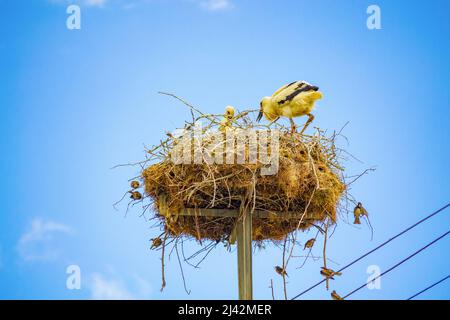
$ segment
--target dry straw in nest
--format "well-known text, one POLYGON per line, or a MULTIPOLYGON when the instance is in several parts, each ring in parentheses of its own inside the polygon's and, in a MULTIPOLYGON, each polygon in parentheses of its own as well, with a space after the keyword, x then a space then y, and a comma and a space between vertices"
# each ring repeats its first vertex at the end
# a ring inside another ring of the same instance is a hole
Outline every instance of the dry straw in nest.
POLYGON ((169 137, 158 146, 148 151, 149 157, 143 164, 141 176, 145 186, 145 194, 153 200, 157 216, 164 225, 165 232, 174 237, 191 236, 199 240, 204 239, 219 241, 228 241, 243 210, 251 210, 253 217, 253 239, 257 241, 270 240, 281 240, 295 230, 304 230, 328 220, 336 223, 338 203, 346 188, 342 176, 343 170, 339 163, 333 136, 328 139, 319 129, 313 136, 292 134, 283 126, 276 124, 270 128, 255 123, 250 116, 253 112, 247 111, 237 115, 228 127, 221 127, 221 115, 201 115, 186 124, 182 135, 167 134, 169 137), (241 213, 236 217, 210 217, 195 215, 188 216, 179 214, 187 208, 198 209, 231 209, 241 213), (174 158, 174 151, 180 152, 180 149, 189 161, 180 161, 174 158), (278 168, 273 174, 262 174, 275 164, 275 160, 278 168), (256 140, 256 147, 251 147, 247 142, 256 140), (262 156, 266 149, 269 155, 265 160, 262 156), (245 137, 242 144, 238 147, 243 132, 245 137), (195 126, 198 121, 202 121, 202 127, 195 126), (235 148, 224 147, 235 144, 235 148), (233 163, 227 164, 231 158, 233 163))

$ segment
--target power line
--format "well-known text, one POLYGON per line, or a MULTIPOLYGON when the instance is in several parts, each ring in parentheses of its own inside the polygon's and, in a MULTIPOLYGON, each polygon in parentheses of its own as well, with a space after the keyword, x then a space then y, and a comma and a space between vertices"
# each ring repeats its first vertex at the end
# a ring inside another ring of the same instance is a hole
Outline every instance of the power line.
POLYGON ((410 300, 423 293, 427 291, 437 285, 441 283, 442 282, 443 282, 449 278, 450 278, 450 275, 447 275, 447 276, 435 283, 424 289, 412 296, 407 299, 408 300, 410 300))
MULTIPOLYGON (((416 255, 426 249, 433 244, 440 240, 446 236, 450 233, 450 231, 448 231, 442 235, 418 250, 406 258, 402 260, 398 263, 385 271, 376 277, 370 281, 374 281, 384 275, 396 268, 416 255)), ((344 299, 350 296, 366 286, 367 284, 368 283, 364 283, 364 284, 352 291, 348 294, 343 297, 344 299)))
MULTIPOLYGON (((418 225, 424 222, 432 217, 436 215, 450 206, 450 203, 449 203, 431 214, 425 217, 419 221, 407 228, 402 231, 393 237, 389 239, 375 248, 366 253, 358 258, 354 260, 336 272, 341 272, 369 255, 374 252, 386 245, 397 238, 414 228, 418 225)), ((297 295, 290 300, 294 300, 308 292, 326 281, 326 279, 324 279, 310 287, 297 295)))

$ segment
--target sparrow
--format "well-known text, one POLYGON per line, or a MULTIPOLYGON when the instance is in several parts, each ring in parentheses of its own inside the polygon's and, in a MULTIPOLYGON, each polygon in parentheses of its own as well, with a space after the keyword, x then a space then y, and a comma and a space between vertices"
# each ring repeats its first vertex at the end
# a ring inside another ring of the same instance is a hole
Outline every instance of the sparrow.
POLYGON ((132 181, 131 181, 130 185, 132 189, 136 189, 139 188, 140 184, 138 181, 134 180, 132 181))
POLYGON ((366 209, 363 207, 361 202, 358 202, 357 206, 354 209, 354 218, 355 216, 354 224, 361 224, 360 220, 360 216, 367 216, 368 218, 368 213, 366 209))
POLYGON ((331 293, 331 296, 333 300, 344 300, 341 296, 337 294, 335 290, 334 289, 331 293))
POLYGON ((288 276, 288 275, 285 269, 279 266, 275 266, 275 270, 278 274, 282 276, 285 275, 283 276, 288 276))
POLYGON ((307 248, 312 248, 316 240, 317 239, 313 238, 311 239, 310 239, 306 242, 304 246, 304 251, 307 248))
POLYGON ((161 238, 157 237, 159 238, 155 238, 151 239, 152 243, 150 250, 151 249, 155 249, 161 246, 162 242, 161 238))
POLYGON ((136 200, 141 200, 142 198, 142 194, 140 192, 136 191, 130 191, 131 196, 129 197, 132 199, 138 201, 136 200))
POLYGON ((335 272, 334 270, 323 267, 321 267, 321 272, 320 270, 321 275, 322 275, 327 278, 330 279, 334 280, 333 276, 338 275, 336 276, 340 276, 343 273, 339 272, 335 272))

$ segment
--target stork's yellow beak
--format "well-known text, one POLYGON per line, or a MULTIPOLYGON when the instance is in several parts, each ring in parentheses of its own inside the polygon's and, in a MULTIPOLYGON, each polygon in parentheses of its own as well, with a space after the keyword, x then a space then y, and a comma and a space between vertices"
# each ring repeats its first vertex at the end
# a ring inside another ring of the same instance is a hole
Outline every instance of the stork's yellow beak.
POLYGON ((256 120, 258 123, 261 119, 263 115, 263 111, 261 110, 258 115, 256 119, 256 120))

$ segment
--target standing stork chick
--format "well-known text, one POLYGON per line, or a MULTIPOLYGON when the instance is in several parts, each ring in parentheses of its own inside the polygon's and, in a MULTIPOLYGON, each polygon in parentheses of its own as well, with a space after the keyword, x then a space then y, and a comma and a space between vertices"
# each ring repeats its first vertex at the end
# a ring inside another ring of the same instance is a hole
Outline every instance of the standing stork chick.
POLYGON ((225 108, 225 112, 222 121, 221 119, 219 130, 223 132, 228 128, 230 128, 234 118, 235 112, 235 110, 233 106, 228 106, 225 108))
POLYGON ((264 114, 266 119, 272 123, 278 120, 282 116, 289 118, 291 125, 291 129, 292 133, 296 131, 296 126, 292 118, 306 115, 309 117, 300 133, 301 135, 313 120, 315 118, 311 113, 314 108, 314 105, 316 101, 322 98, 322 93, 318 91, 319 88, 310 84, 305 81, 295 81, 280 88, 270 97, 264 97, 260 103, 260 112, 257 118, 258 123, 264 114))

